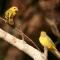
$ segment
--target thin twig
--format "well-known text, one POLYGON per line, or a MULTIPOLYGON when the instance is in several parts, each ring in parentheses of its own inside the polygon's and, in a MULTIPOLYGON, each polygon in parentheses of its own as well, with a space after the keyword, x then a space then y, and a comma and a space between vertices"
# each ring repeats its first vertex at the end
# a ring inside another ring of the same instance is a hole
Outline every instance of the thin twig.
POLYGON ((55 19, 52 19, 46 18, 46 22, 49 24, 54 35, 56 35, 59 39, 60 37, 60 33, 57 27, 57 25, 55 19))
POLYGON ((36 44, 34 43, 32 39, 31 39, 20 30, 17 28, 15 29, 20 36, 21 34, 19 33, 22 33, 23 36, 22 36, 24 40, 24 35, 35 47, 39 50, 40 50, 36 44))

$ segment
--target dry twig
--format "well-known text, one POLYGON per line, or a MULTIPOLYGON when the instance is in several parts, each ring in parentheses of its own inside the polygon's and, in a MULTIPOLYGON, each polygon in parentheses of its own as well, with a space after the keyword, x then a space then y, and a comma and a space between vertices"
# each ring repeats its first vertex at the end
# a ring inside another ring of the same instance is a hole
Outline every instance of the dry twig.
POLYGON ((46 22, 49 24, 54 35, 56 35, 59 39, 60 37, 60 33, 57 27, 57 25, 55 19, 52 19, 46 18, 46 22))

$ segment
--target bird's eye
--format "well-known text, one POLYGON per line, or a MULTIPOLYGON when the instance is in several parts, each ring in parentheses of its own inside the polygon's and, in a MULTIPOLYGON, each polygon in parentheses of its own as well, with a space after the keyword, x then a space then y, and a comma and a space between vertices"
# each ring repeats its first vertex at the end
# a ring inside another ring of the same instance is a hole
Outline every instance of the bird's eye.
POLYGON ((14 7, 14 9, 15 9, 15 8, 14 7))

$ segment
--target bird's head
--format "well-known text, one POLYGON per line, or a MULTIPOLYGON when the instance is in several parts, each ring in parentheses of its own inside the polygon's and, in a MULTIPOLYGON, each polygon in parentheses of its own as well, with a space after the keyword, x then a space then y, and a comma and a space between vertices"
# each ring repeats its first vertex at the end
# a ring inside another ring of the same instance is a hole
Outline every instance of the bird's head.
POLYGON ((45 31, 41 31, 40 35, 42 36, 46 36, 46 32, 45 31))
POLYGON ((14 6, 10 8, 12 9, 12 10, 17 12, 18 11, 18 7, 14 6))

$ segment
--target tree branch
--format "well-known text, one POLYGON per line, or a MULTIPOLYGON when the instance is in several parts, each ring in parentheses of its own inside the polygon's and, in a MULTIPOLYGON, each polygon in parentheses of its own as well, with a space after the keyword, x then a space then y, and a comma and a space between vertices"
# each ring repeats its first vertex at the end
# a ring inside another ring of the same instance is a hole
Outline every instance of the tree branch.
MULTIPOLYGON (((17 38, 6 32, 0 28, 0 38, 2 38, 9 43, 16 47, 20 50, 21 50, 30 56, 35 60, 47 60, 47 55, 45 55, 45 52, 43 53, 38 50, 34 48, 28 44, 23 40, 17 38)), ((46 51, 47 51, 48 50, 43 50, 46 51)), ((47 53, 48 52, 46 52, 46 53, 47 53)))
MULTIPOLYGON (((31 45, 33 46, 37 49, 40 50, 37 45, 33 42, 33 40, 28 37, 28 36, 23 33, 22 29, 22 25, 20 23, 19 27, 15 27, 12 31, 16 32, 18 35, 22 36, 23 41, 25 37, 26 39, 27 37, 27 41, 25 38, 25 42, 26 40, 29 44, 33 44, 31 45), (24 38, 23 39, 23 37, 24 37, 24 38)), ((0 20, 4 22, 5 24, 5 19, 1 17, 0 16, 0 20)), ((0 24, 1 24, 1 23, 0 22, 0 24)), ((7 24, 7 23, 6 22, 6 24, 7 24)))
POLYGON ((49 24, 54 35, 56 35, 59 39, 60 37, 60 33, 57 27, 57 25, 55 19, 52 19, 46 18, 46 22, 49 24))

